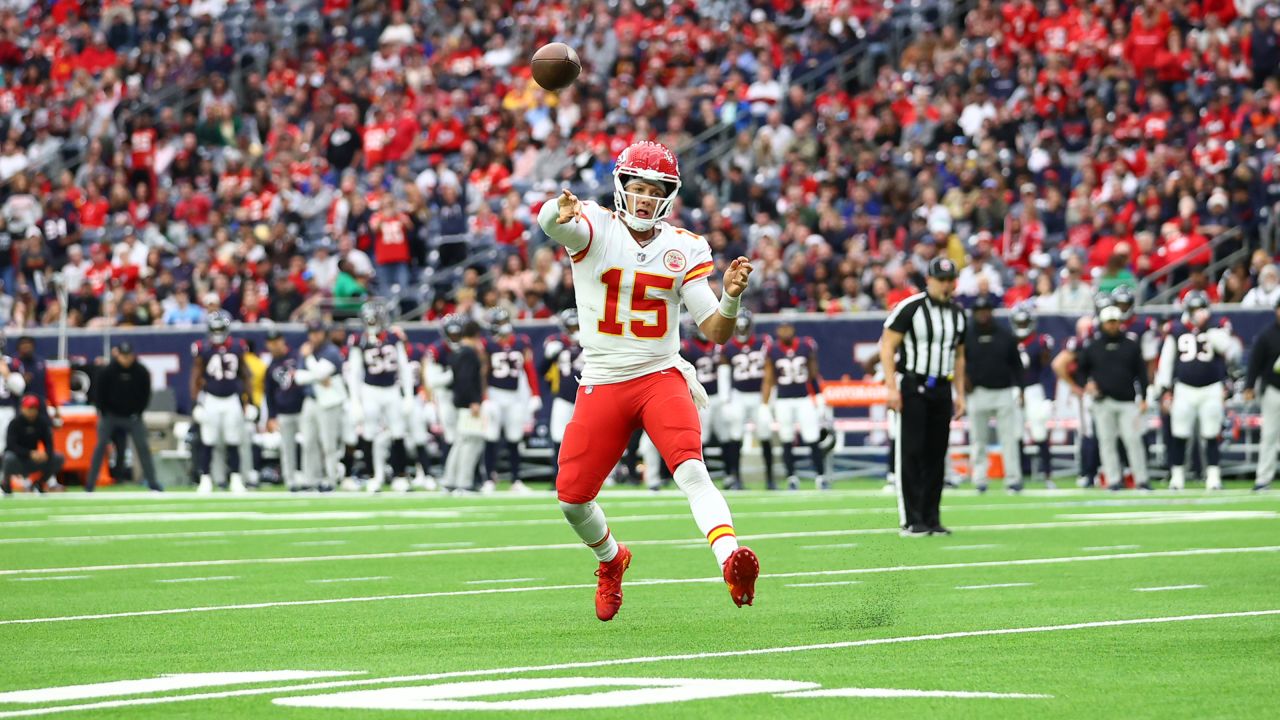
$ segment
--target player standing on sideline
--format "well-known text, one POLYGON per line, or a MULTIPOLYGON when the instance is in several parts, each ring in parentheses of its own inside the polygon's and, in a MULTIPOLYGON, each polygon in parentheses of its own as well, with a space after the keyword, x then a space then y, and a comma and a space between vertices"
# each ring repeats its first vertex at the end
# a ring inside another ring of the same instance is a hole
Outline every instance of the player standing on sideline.
POLYGON ((1276 304, 1275 322, 1271 324, 1255 338, 1250 351, 1243 398, 1249 402, 1253 402, 1258 384, 1262 380, 1261 411, 1262 421, 1259 457, 1253 490, 1259 492, 1268 490, 1272 485, 1276 473, 1277 455, 1280 450, 1280 302, 1276 304))
POLYGON ((342 373, 343 361, 338 347, 331 342, 323 323, 315 321, 308 325, 308 340, 298 349, 302 367, 294 372, 294 382, 308 389, 302 408, 303 457, 302 471, 309 485, 314 485, 322 491, 332 490, 343 478, 341 437, 343 417, 351 415, 346 405, 349 400, 342 373))
POLYGON ((405 344, 401 337, 389 331, 387 313, 382 303, 368 302, 362 307, 361 314, 364 330, 348 359, 349 381, 358 391, 353 393, 352 413, 362 418, 362 436, 370 443, 371 453, 367 460, 372 467, 372 479, 366 490, 371 493, 379 492, 385 484, 388 460, 393 470, 392 488, 397 492, 408 492, 409 482, 403 475, 408 460, 405 448, 406 414, 412 403, 413 384, 405 344))
POLYGON ((1079 371, 1079 353, 1095 335, 1093 318, 1080 316, 1076 324, 1076 333, 1064 343, 1063 348, 1053 360, 1051 366, 1056 376, 1070 387, 1077 389, 1073 398, 1078 417, 1078 432, 1079 477, 1077 483, 1078 488, 1088 488, 1094 486, 1100 463, 1100 458, 1093 425, 1092 398, 1082 393, 1085 382, 1079 371))
POLYGON ((1135 487, 1140 490, 1151 490, 1146 471, 1146 449, 1142 442, 1142 418, 1147 408, 1146 394, 1149 381, 1138 338, 1122 330, 1123 312, 1113 305, 1103 308, 1099 317, 1101 329, 1079 353, 1079 375, 1085 382, 1084 389, 1073 385, 1072 392, 1093 398, 1092 409, 1098 447, 1109 490, 1115 492, 1124 488, 1118 444, 1123 443, 1132 464, 1135 487))
MULTIPOLYGON (((1022 306, 1015 309, 1011 315, 1011 325, 1016 339, 1023 370, 1019 384, 1022 410, 1027 434, 1036 446, 1040 469, 1046 489, 1057 489, 1052 477, 1053 471, 1049 440, 1049 421, 1053 412, 1052 385, 1046 391, 1046 372, 1052 361, 1055 342, 1050 335, 1035 332, 1036 318, 1029 307, 1022 306)), ((1023 475, 1029 478, 1032 474, 1032 462, 1030 456, 1020 452, 1023 475)))
POLYGON ((1206 490, 1221 490, 1220 447, 1224 407, 1224 383, 1227 377, 1227 363, 1235 360, 1230 333, 1225 328, 1209 328, 1211 313, 1208 296, 1196 290, 1184 298, 1184 312, 1181 322, 1165 340, 1161 351, 1157 374, 1158 391, 1163 403, 1168 405, 1173 440, 1169 455, 1170 476, 1169 489, 1184 490, 1187 443, 1198 420, 1200 435, 1205 444, 1206 490))
MULTIPOLYGON (((694 367, 697 378, 709 398, 707 407, 699 409, 699 414, 704 452, 713 438, 721 446, 721 460, 724 464, 724 442, 728 434, 724 421, 724 400, 728 394, 729 370, 716 344, 710 341, 694 323, 688 322, 688 336, 681 343, 681 356, 694 367)), ((726 489, 741 489, 725 482, 726 489)))
POLYGON ((248 369, 243 359, 247 351, 244 342, 230 337, 231 316, 220 309, 213 313, 207 322, 209 338, 197 341, 192 345, 193 362, 191 396, 197 404, 191 414, 200 427, 201 453, 198 459, 200 478, 197 493, 212 493, 214 486, 211 470, 216 454, 222 458, 222 467, 229 470, 229 490, 234 493, 242 493, 246 491, 240 472, 239 444, 243 441, 246 411, 251 404, 248 398, 248 369))
POLYGON ((819 410, 816 395, 811 395, 810 383, 821 383, 818 367, 816 342, 810 337, 796 337, 794 325, 787 319, 777 327, 776 342, 770 342, 767 350, 761 396, 766 410, 772 409, 771 413, 761 413, 777 422, 777 436, 783 444, 783 456, 789 490, 799 490, 799 481, 795 467, 794 449, 798 425, 800 438, 810 449, 810 457, 815 473, 815 487, 820 490, 830 489, 824 475, 823 452, 819 442, 821 435, 819 410), (776 398, 770 398, 776 388, 776 398))
MULTIPOLYGON (((359 431, 362 420, 361 414, 356 412, 343 412, 340 419, 339 438, 339 454, 342 462, 338 480, 344 486, 343 490, 358 490, 359 486, 355 477, 358 473, 367 478, 371 472, 370 460, 372 455, 371 443, 362 437, 359 431), (357 471, 357 460, 360 460, 361 469, 357 471)), ((358 327, 354 333, 349 333, 341 322, 334 322, 328 331, 328 343, 336 349, 339 369, 345 369, 353 348, 358 341, 360 333, 358 327)), ((358 391, 358 385, 348 385, 344 376, 344 393, 354 396, 358 391)), ((357 402, 359 398, 347 397, 353 402, 357 402)))
POLYGON ((967 376, 971 471, 974 484, 980 493, 986 492, 988 481, 988 444, 991 420, 995 419, 1003 466, 1003 478, 1007 492, 1018 493, 1023 490, 1020 457, 1021 420, 1016 386, 1024 371, 1017 341, 1011 332, 995 322, 993 300, 989 294, 976 297, 964 341, 967 376))
POLYGON ((755 436, 762 448, 766 486, 769 490, 776 489, 772 466, 773 462, 772 429, 770 424, 761 421, 762 400, 761 393, 769 339, 766 335, 755 335, 753 317, 751 311, 743 310, 735 323, 734 335, 722 350, 730 370, 730 393, 724 405, 724 412, 727 438, 722 446, 728 476, 725 483, 726 489, 742 489, 741 453, 747 419, 753 420, 755 436))
POLYGON ((300 365, 298 354, 290 348, 280 329, 272 328, 266 334, 266 344, 272 359, 265 376, 264 391, 267 414, 267 431, 278 433, 280 437, 280 464, 282 481, 289 491, 297 491, 304 488, 303 478, 298 469, 298 440, 301 429, 301 416, 305 395, 304 389, 295 383, 294 376, 300 365))
MULTIPOLYGON (((0 331, 0 428, 6 428, 17 415, 26 385, 21 366, 16 358, 2 354, 5 348, 5 335, 0 331)), ((5 449, 5 434, 0 431, 0 456, 5 449)), ((9 478, 0 478, 0 481, 7 481, 9 478)))
POLYGON ((428 347, 423 363, 423 379, 435 408, 443 441, 441 451, 442 475, 449 454, 457 438, 457 413, 452 400, 452 385, 451 354, 460 346, 464 326, 462 320, 456 316, 450 315, 443 319, 440 338, 428 347))
POLYGON ((616 541, 595 498, 637 428, 642 426, 651 436, 688 500, 696 523, 709 542, 736 606, 753 603, 759 560, 749 548, 738 546, 728 505, 711 479, 702 457, 698 407, 708 402, 691 366, 679 357, 679 306, 682 302, 707 336, 719 344, 731 337, 752 266, 746 257, 734 258, 724 275, 724 293, 718 302, 706 279, 715 270, 710 248, 704 238, 662 222, 671 212, 681 184, 676 158, 665 146, 647 141, 630 145, 620 153, 614 168, 615 212, 578 199, 568 190, 542 206, 538 218, 541 229, 571 253, 576 304, 583 319, 582 342, 586 359, 577 402, 561 451, 557 493, 566 519, 599 560, 596 612, 599 620, 612 620, 622 604, 622 579, 633 554, 616 541))
MULTIPOLYGON (((425 375, 423 366, 428 347, 420 343, 406 343, 406 350, 412 385, 413 398, 407 413, 406 449, 419 466, 411 485, 416 488, 430 491, 437 490, 437 482, 431 474, 429 446, 431 444, 429 428, 437 424, 434 407, 428 398, 424 382, 425 375)), ((393 328, 393 332, 399 333, 399 328, 393 328)))
POLYGON ((558 460, 566 429, 572 417, 581 374, 584 368, 585 359, 580 341, 580 323, 577 309, 570 308, 561 312, 558 317, 563 332, 548 337, 543 348, 545 374, 554 372, 553 392, 555 397, 552 402, 549 430, 553 446, 553 481, 559 470, 558 460))
POLYGON ((526 427, 542 406, 531 342, 527 336, 515 334, 509 313, 499 309, 491 312, 488 323, 495 337, 483 342, 488 364, 486 412, 485 463, 488 474, 481 488, 482 492, 492 492, 496 487, 498 444, 500 440, 506 445, 512 492, 523 493, 529 491, 520 478, 520 444, 526 434, 526 427))

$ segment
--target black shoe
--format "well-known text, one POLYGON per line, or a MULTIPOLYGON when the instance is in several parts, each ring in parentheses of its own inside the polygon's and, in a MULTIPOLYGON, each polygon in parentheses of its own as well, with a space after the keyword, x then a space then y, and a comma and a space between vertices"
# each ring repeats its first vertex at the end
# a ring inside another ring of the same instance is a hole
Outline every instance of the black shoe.
POLYGON ((952 479, 948 479, 944 481, 944 487, 947 489, 957 489, 961 487, 961 483, 952 479))
POLYGON ((930 534, 935 535, 939 535, 948 536, 952 534, 952 531, 945 527, 939 524, 934 526, 930 528, 930 534))
POLYGON ((930 529, 922 525, 910 525, 900 529, 900 537, 925 537, 930 535, 930 529))
POLYGON ((1271 483, 1268 483, 1260 485, 1256 485, 1252 488, 1252 492, 1258 493, 1265 492, 1271 489, 1271 483))
POLYGON ((1148 483, 1143 483, 1135 486, 1135 489, 1144 492, 1152 492, 1153 490, 1152 486, 1148 483))
POLYGON ((1010 494, 1020 494, 1024 489, 1022 483, 1018 483, 1012 484, 1006 486, 1006 491, 1010 494))
POLYGON ((1111 492, 1118 492, 1122 491, 1126 488, 1123 483, 1117 483, 1113 484, 1109 484, 1106 489, 1111 492))

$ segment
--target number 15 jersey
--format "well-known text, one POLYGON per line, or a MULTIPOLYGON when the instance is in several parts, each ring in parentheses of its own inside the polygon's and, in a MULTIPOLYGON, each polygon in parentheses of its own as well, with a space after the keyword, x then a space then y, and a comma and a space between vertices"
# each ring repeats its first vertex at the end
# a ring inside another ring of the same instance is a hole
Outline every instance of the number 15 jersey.
POLYGON ((557 202, 554 197, 542 206, 538 222, 550 237, 566 247, 570 253, 585 361, 581 385, 618 383, 675 366, 680 348, 678 335, 680 303, 687 306, 698 324, 716 311, 716 298, 706 281, 714 269, 710 247, 702 237, 663 222, 656 223, 654 238, 642 247, 617 215, 593 202, 584 202, 581 216, 563 225, 556 225, 557 202))

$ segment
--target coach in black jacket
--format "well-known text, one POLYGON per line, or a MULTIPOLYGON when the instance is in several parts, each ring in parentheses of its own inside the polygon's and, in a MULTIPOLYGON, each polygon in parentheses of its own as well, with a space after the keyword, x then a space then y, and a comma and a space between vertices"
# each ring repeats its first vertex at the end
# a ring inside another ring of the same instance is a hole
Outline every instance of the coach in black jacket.
POLYGON ((1262 491, 1271 487, 1277 468, 1277 454, 1280 449, 1280 303, 1276 305, 1276 322, 1256 337, 1249 353, 1249 360, 1244 393, 1246 400, 1252 401, 1260 382, 1262 387, 1261 402, 1262 425, 1260 442, 1261 447, 1255 480, 1254 491, 1262 491))
MULTIPOLYGON (((97 438, 85 484, 86 493, 94 490, 107 445, 118 431, 123 431, 132 439, 143 470, 144 481, 151 490, 158 491, 163 489, 157 480, 142 414, 148 406, 151 398, 151 379, 148 369, 137 361, 131 344, 125 340, 114 349, 112 362, 101 371, 92 386, 94 404, 99 414, 97 438)), ((117 447, 117 452, 122 452, 124 447, 117 447)))
POLYGON ((14 475, 27 475, 34 472, 41 472, 42 478, 36 489, 42 488, 43 482, 55 477, 65 462, 64 457, 53 452, 53 441, 52 424, 42 409, 40 400, 37 396, 28 394, 22 399, 20 412, 10 423, 6 431, 6 448, 0 468, 0 484, 5 495, 10 492, 9 478, 14 475))

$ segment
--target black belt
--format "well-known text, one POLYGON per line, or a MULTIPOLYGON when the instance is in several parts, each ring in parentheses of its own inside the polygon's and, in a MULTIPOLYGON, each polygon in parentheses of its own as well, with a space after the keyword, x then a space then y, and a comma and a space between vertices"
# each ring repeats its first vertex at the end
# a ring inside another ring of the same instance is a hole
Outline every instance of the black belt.
POLYGON ((943 376, 924 375, 912 373, 905 373, 904 377, 928 388, 938 387, 949 383, 953 380, 951 375, 943 376))

